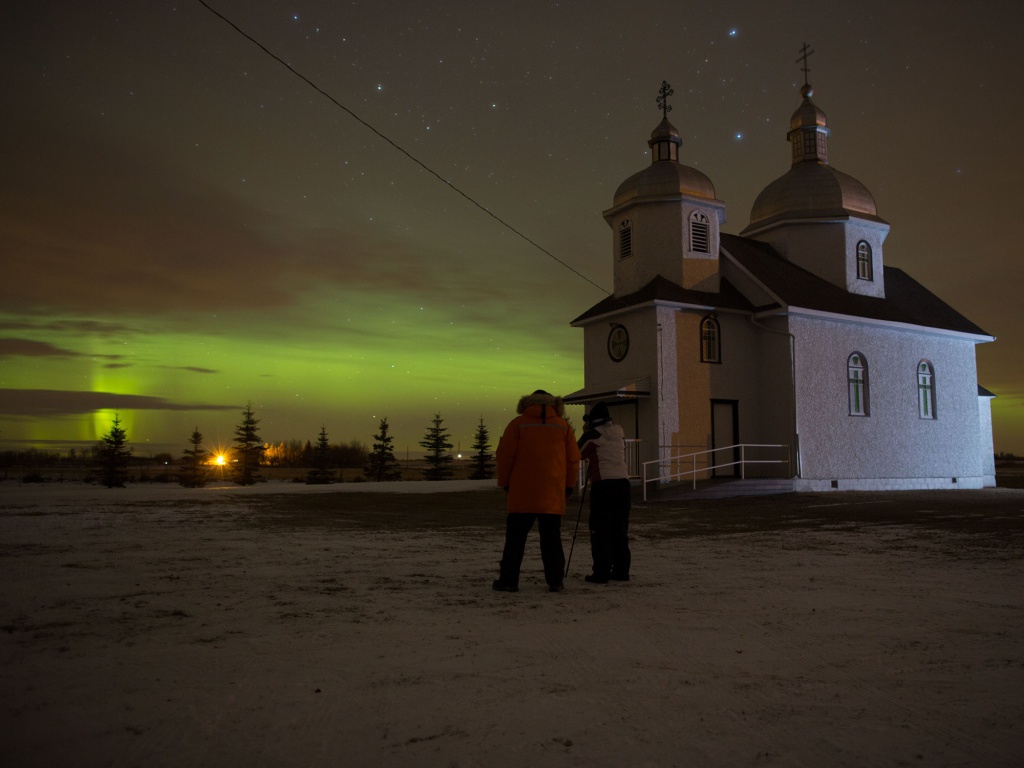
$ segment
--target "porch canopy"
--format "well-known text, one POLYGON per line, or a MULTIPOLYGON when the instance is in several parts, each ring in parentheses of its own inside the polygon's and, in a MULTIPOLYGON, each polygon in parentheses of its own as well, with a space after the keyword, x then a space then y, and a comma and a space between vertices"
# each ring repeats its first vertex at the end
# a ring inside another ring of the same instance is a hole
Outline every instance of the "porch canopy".
POLYGON ((651 396, 650 378, 641 378, 610 383, 589 385, 561 398, 567 404, 586 404, 617 399, 628 401, 633 401, 651 396))

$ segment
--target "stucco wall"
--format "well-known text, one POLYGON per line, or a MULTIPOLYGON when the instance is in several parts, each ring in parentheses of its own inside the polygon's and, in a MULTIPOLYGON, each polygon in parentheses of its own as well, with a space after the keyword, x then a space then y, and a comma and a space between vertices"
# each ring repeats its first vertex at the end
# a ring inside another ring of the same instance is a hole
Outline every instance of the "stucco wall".
POLYGON ((995 473, 996 475, 992 424, 991 398, 987 396, 979 396, 978 399, 982 457, 982 472, 986 487, 994 487, 996 484, 995 473))
POLYGON ((658 335, 658 311, 653 307, 643 307, 590 323, 584 327, 584 377, 587 387, 605 385, 614 386, 633 379, 649 378, 651 385, 651 396, 640 400, 634 408, 632 401, 615 407, 612 397, 606 401, 613 406, 612 414, 614 419, 623 425, 628 437, 638 437, 645 441, 641 454, 641 460, 656 459, 661 436, 656 405, 659 396, 658 335), (623 360, 616 362, 610 358, 607 348, 608 336, 614 322, 626 326, 630 339, 629 351, 623 360))
POLYGON ((622 209, 609 218, 611 233, 615 294, 624 295, 640 290, 658 275, 685 287, 698 287, 702 290, 718 291, 718 251, 720 220, 725 220, 724 207, 685 197, 675 199, 644 201, 622 209), (695 211, 700 211, 709 217, 709 253, 695 254, 689 250, 689 217, 695 211), (620 259, 619 234, 622 223, 627 220, 631 223, 632 256, 620 259))
POLYGON ((979 478, 983 475, 981 438, 974 343, 948 337, 793 316, 790 326, 796 336, 799 410, 798 415, 804 480, 929 479, 951 484, 953 478, 979 478), (849 416, 847 364, 850 353, 861 352, 868 364, 869 416, 849 416), (919 418, 916 368, 921 358, 931 361, 935 371, 936 420, 919 418))
POLYGON ((845 221, 840 220, 829 222, 818 221, 788 224, 760 234, 756 238, 770 243, 788 260, 834 284, 857 294, 884 297, 883 258, 883 244, 890 228, 886 224, 851 218, 845 221), (861 240, 865 240, 871 247, 874 280, 869 281, 857 278, 856 245, 861 240))

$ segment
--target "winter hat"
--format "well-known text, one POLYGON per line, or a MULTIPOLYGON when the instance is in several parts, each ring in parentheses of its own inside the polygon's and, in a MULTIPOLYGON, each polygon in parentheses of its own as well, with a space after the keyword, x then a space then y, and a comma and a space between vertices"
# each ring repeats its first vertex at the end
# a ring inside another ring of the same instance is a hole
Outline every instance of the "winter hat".
POLYGON ((599 402, 592 407, 589 413, 584 416, 584 421, 590 426, 595 427, 609 422, 612 420, 607 406, 603 402, 599 402))

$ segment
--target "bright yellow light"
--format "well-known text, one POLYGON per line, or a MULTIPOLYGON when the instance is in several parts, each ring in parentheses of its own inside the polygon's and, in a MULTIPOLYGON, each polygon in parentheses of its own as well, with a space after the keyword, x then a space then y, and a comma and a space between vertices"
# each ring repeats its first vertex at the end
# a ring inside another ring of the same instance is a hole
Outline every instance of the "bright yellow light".
POLYGON ((224 466, 227 462, 226 456, 222 453, 217 453, 214 458, 214 463, 219 466, 224 466))

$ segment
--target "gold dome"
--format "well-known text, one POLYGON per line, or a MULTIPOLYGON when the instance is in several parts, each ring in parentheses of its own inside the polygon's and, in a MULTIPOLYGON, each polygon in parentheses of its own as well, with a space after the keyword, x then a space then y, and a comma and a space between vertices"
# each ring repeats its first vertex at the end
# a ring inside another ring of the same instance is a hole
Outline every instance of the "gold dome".
POLYGON ((633 200, 655 198, 676 198, 682 195, 712 200, 716 200, 714 185, 707 176, 693 168, 675 162, 661 161, 653 164, 626 179, 616 190, 613 203, 615 207, 633 200))
POLYGON ((752 208, 749 228, 785 219, 820 218, 852 215, 877 219, 877 211, 874 198, 864 185, 854 178, 827 165, 818 163, 801 163, 792 167, 790 171, 767 186, 756 199, 752 208))

